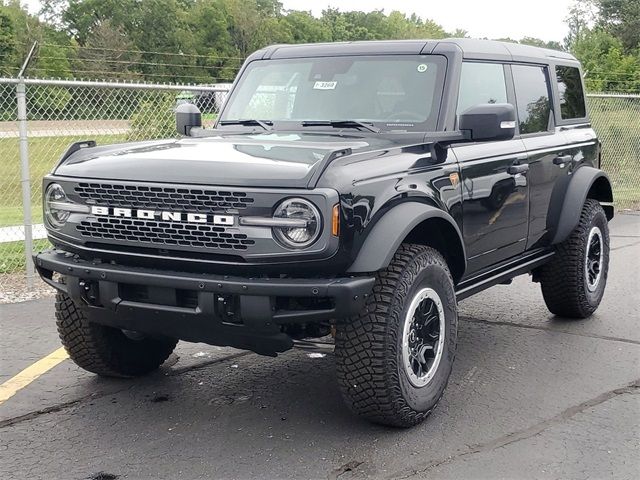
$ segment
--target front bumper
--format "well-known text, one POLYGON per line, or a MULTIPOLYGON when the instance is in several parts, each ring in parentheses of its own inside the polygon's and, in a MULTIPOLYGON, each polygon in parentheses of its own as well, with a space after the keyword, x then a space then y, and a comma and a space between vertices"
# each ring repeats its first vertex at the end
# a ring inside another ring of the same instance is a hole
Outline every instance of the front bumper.
POLYGON ((152 334, 158 334, 196 342, 247 349, 270 355, 290 349, 294 345, 291 337, 283 331, 282 325, 316 323, 345 318, 362 310, 375 281, 374 277, 316 278, 250 278, 221 275, 177 272, 125 266, 82 259, 71 253, 59 250, 49 250, 33 256, 35 266, 45 282, 70 296, 77 304, 82 305, 90 320, 105 325, 152 334), (309 307, 292 309, 281 307, 292 303, 309 307), (64 284, 55 280, 54 271, 64 276, 64 284))

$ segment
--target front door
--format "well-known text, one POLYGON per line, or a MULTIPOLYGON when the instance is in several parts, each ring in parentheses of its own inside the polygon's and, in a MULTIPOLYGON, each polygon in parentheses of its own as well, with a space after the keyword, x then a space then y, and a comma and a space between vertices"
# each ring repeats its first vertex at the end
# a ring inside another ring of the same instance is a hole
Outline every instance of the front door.
MULTIPOLYGON (((523 141, 519 137, 512 140, 461 145, 451 148, 460 164, 463 200, 463 235, 468 258, 467 275, 475 273, 489 266, 522 253, 525 249, 528 230, 529 198, 527 155, 523 141)), ((461 113, 474 105, 492 103, 515 103, 512 90, 508 89, 509 65, 494 63, 465 61, 462 65, 457 113, 461 113)))
POLYGON ((456 147, 454 151, 460 165, 463 201, 463 234, 468 258, 467 273, 471 274, 491 265, 522 253, 525 249, 528 229, 529 199, 525 147, 520 139, 456 147))

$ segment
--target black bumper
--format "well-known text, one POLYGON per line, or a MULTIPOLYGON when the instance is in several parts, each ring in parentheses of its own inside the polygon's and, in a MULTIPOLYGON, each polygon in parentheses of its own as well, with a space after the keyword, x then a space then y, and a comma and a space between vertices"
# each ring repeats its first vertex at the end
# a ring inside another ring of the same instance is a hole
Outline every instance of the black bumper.
POLYGON ((220 275, 177 272, 123 266, 80 259, 75 255, 59 250, 48 250, 34 256, 34 263, 43 280, 55 288, 68 294, 78 304, 83 306, 91 321, 124 329, 168 336, 185 340, 248 349, 264 354, 272 354, 290 349, 294 341, 282 330, 282 325, 313 323, 345 318, 360 311, 372 289, 375 279, 371 277, 321 278, 249 278, 220 275), (288 306, 293 298, 295 305, 309 305, 305 308, 281 308, 283 304, 288 306), (63 284, 54 279, 54 271, 66 277, 63 284))

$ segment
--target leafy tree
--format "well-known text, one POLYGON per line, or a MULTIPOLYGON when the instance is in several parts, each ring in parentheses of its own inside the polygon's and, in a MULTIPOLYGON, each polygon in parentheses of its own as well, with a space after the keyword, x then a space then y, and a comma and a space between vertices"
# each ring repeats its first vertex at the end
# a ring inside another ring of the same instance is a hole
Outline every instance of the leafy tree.
POLYGON ((73 76, 72 73, 71 62, 69 56, 69 49, 57 45, 52 43, 44 43, 39 46, 38 52, 32 64, 33 70, 37 72, 38 76, 43 76, 57 78, 69 78, 73 76))
POLYGON ((120 27, 128 34, 132 34, 136 28, 139 15, 139 6, 137 0, 68 0, 68 7, 62 12, 60 23, 62 28, 76 39, 80 45, 84 45, 94 28, 105 20, 109 20, 113 27, 120 27))
POLYGON ((598 24, 613 35, 620 40, 626 53, 638 52, 640 45, 640 0, 596 0, 599 7, 599 15, 598 24))
POLYGON ((289 11, 283 18, 284 22, 288 24, 288 27, 291 34, 292 43, 313 43, 330 41, 331 37, 331 33, 325 24, 321 20, 314 17, 309 12, 297 11, 289 11))
POLYGON ((130 78, 135 72, 135 68, 140 56, 132 50, 136 47, 126 34, 121 26, 113 26, 111 20, 107 19, 95 25, 91 31, 83 48, 79 50, 78 57, 76 62, 77 70, 83 73, 92 71, 100 72, 102 78, 130 78))
POLYGON ((10 75, 15 72, 11 71, 15 61, 16 48, 15 39, 15 31, 12 19, 7 12, 3 11, 5 7, 0 6, 0 73, 3 75, 10 75))
POLYGON ((640 60, 637 56, 624 54, 624 48, 620 39, 599 28, 583 30, 580 36, 574 43, 572 51, 581 62, 585 71, 587 87, 592 90, 601 91, 635 91, 640 90, 640 60))
MULTIPOLYGON (((209 78, 214 81, 223 81, 233 78, 241 63, 240 54, 233 44, 230 32, 231 24, 224 0, 197 0, 188 12, 187 25, 193 36, 193 47, 191 51, 184 52, 185 55, 196 55, 194 65, 199 68, 188 68, 195 80, 201 83, 204 79, 209 78)), ((184 62, 183 58, 173 56, 173 62, 184 62)))
POLYGON ((593 0, 575 0, 569 10, 569 14, 565 19, 565 23, 567 24, 569 31, 567 36, 564 40, 564 47, 567 49, 571 49, 573 45, 585 30, 589 29, 595 21, 597 10, 593 0))

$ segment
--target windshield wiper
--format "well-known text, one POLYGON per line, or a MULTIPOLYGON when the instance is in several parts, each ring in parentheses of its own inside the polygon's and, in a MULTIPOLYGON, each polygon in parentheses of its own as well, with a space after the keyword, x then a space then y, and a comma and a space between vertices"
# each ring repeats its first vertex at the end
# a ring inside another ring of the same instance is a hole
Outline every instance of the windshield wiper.
POLYGON ((311 120, 307 121, 303 121, 301 126, 330 126, 338 128, 342 127, 351 128, 362 128, 371 132, 376 133, 380 133, 381 129, 378 128, 371 124, 355 120, 332 120, 328 121, 322 120, 311 120))
POLYGON ((256 125, 261 127, 267 131, 271 131, 272 129, 273 122, 268 120, 248 119, 241 119, 237 120, 222 120, 218 123, 221 125, 241 125, 245 126, 256 125))

